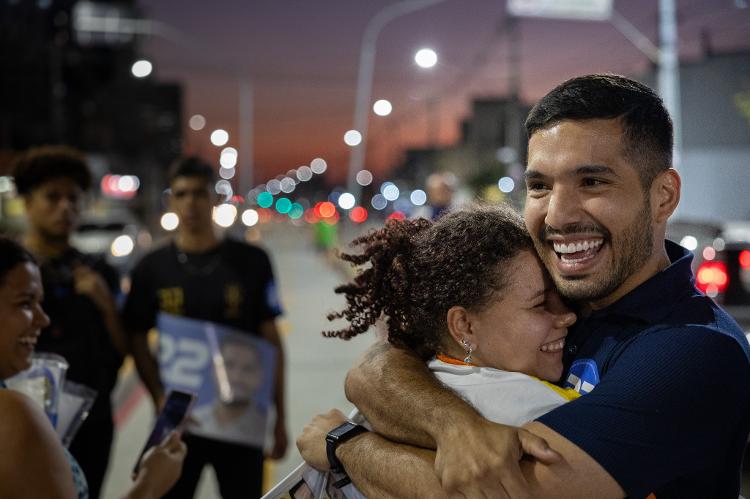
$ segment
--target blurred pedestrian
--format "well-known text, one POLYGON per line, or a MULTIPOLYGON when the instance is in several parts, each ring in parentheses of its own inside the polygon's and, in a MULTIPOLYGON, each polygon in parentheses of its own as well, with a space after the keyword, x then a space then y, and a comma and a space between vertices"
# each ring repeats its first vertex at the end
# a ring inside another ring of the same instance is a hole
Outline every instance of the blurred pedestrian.
MULTIPOLYGON (((276 459, 284 455, 287 445, 284 396, 284 354, 275 319, 281 313, 271 263, 267 254, 260 248, 230 239, 221 239, 215 234, 212 222, 212 210, 219 200, 214 188, 214 169, 198 158, 183 158, 174 163, 169 173, 170 209, 178 215, 179 223, 174 240, 144 257, 133 271, 131 290, 124 309, 124 321, 131 338, 136 366, 157 407, 161 406, 164 396, 164 388, 159 371, 159 364, 148 348, 147 331, 155 326, 160 312, 221 324, 265 338, 277 348, 274 396, 276 419, 274 430, 274 443, 269 456, 276 459)), ((211 463, 215 471, 223 498, 262 496, 263 448, 190 434, 189 427, 186 432, 185 441, 191 449, 181 479, 168 496, 182 499, 192 497, 204 466, 211 463)), ((204 377, 203 371, 195 371, 204 377)))
POLYGON ((36 346, 39 351, 60 354, 69 364, 66 378, 96 390, 97 396, 89 414, 70 445, 70 449, 87 475, 91 497, 98 497, 108 465, 114 429, 110 396, 126 349, 126 339, 119 321, 116 298, 120 291, 118 273, 100 257, 83 254, 71 245, 70 238, 78 223, 85 193, 91 186, 91 172, 81 152, 65 146, 44 146, 29 150, 16 161, 13 169, 17 190, 24 200, 28 225, 23 241, 40 263, 45 298, 44 305, 51 322, 43 331, 36 346))
POLYGON ((412 218, 425 218, 429 220, 436 220, 448 211, 455 207, 456 202, 455 197, 458 186, 458 180, 454 174, 450 172, 436 172, 428 176, 425 182, 425 186, 427 197, 427 204, 417 208, 412 214, 412 218))

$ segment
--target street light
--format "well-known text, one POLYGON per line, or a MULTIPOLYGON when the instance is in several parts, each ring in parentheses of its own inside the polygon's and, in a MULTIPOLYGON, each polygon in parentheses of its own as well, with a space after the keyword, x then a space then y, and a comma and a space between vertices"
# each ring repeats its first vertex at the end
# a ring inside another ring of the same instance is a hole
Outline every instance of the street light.
POLYGON ((444 2, 446 0, 404 0, 398 3, 386 6, 371 18, 366 27, 362 40, 355 102, 354 123, 353 129, 361 134, 361 143, 351 150, 347 184, 349 192, 358 200, 360 196, 361 188, 356 181, 356 173, 362 169, 364 165, 367 142, 368 114, 372 88, 377 39, 381 30, 392 20, 410 13, 444 2))
POLYGON ((437 63, 438 58, 436 53, 434 50, 427 48, 423 48, 416 52, 414 59, 416 64, 422 68, 427 69, 434 67, 437 63))

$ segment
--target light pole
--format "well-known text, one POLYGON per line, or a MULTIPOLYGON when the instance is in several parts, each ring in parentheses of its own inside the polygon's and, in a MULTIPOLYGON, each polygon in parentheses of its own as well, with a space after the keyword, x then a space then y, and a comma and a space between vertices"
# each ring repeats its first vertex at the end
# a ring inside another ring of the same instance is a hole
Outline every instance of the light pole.
POLYGON ((446 0, 405 0, 398 3, 387 6, 378 12, 367 24, 361 44, 354 117, 354 129, 361 134, 361 142, 357 145, 351 147, 348 175, 347 190, 354 195, 356 202, 360 200, 361 189, 356 180, 356 175, 364 166, 367 143, 367 134, 369 110, 369 103, 371 96, 377 39, 382 29, 391 21, 404 15, 444 2, 446 0))

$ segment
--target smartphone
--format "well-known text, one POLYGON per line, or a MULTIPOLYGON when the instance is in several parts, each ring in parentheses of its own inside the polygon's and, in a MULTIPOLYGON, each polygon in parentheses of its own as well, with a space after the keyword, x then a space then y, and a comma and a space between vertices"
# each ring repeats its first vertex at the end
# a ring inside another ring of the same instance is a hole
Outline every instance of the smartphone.
POLYGON ((167 395, 164 405, 158 416, 154 427, 147 440, 145 445, 136 462, 133 471, 133 475, 137 474, 140 462, 146 452, 152 447, 161 443, 170 432, 181 427, 188 415, 191 407, 196 397, 192 393, 175 390, 171 390, 167 395))

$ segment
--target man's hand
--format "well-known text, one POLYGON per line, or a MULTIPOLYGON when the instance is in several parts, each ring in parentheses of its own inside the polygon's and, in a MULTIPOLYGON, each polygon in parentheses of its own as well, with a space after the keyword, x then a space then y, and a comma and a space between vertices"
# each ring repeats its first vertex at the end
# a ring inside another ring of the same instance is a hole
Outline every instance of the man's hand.
POLYGON ((271 451, 268 456, 271 459, 277 460, 283 458, 286 453, 288 445, 288 439, 285 422, 282 418, 277 418, 274 429, 274 444, 271 451))
POLYGON ((104 279, 100 274, 88 266, 82 265, 78 265, 73 270, 73 277, 76 293, 86 296, 104 313, 112 311, 114 303, 111 292, 104 279))
POLYGON ((528 497, 528 487, 518 464, 526 453, 539 461, 550 464, 559 460, 561 456, 549 447, 545 440, 532 434, 524 429, 493 423, 478 417, 473 424, 465 427, 447 428, 439 437, 435 465, 435 470, 443 488, 449 495, 457 497, 528 497))
POLYGON ((311 422, 306 425, 301 436, 297 439, 296 443, 302 457, 308 464, 317 469, 323 471, 329 470, 330 466, 327 456, 326 445, 326 436, 333 429, 347 421, 347 419, 343 413, 335 408, 326 413, 315 416, 311 422))

